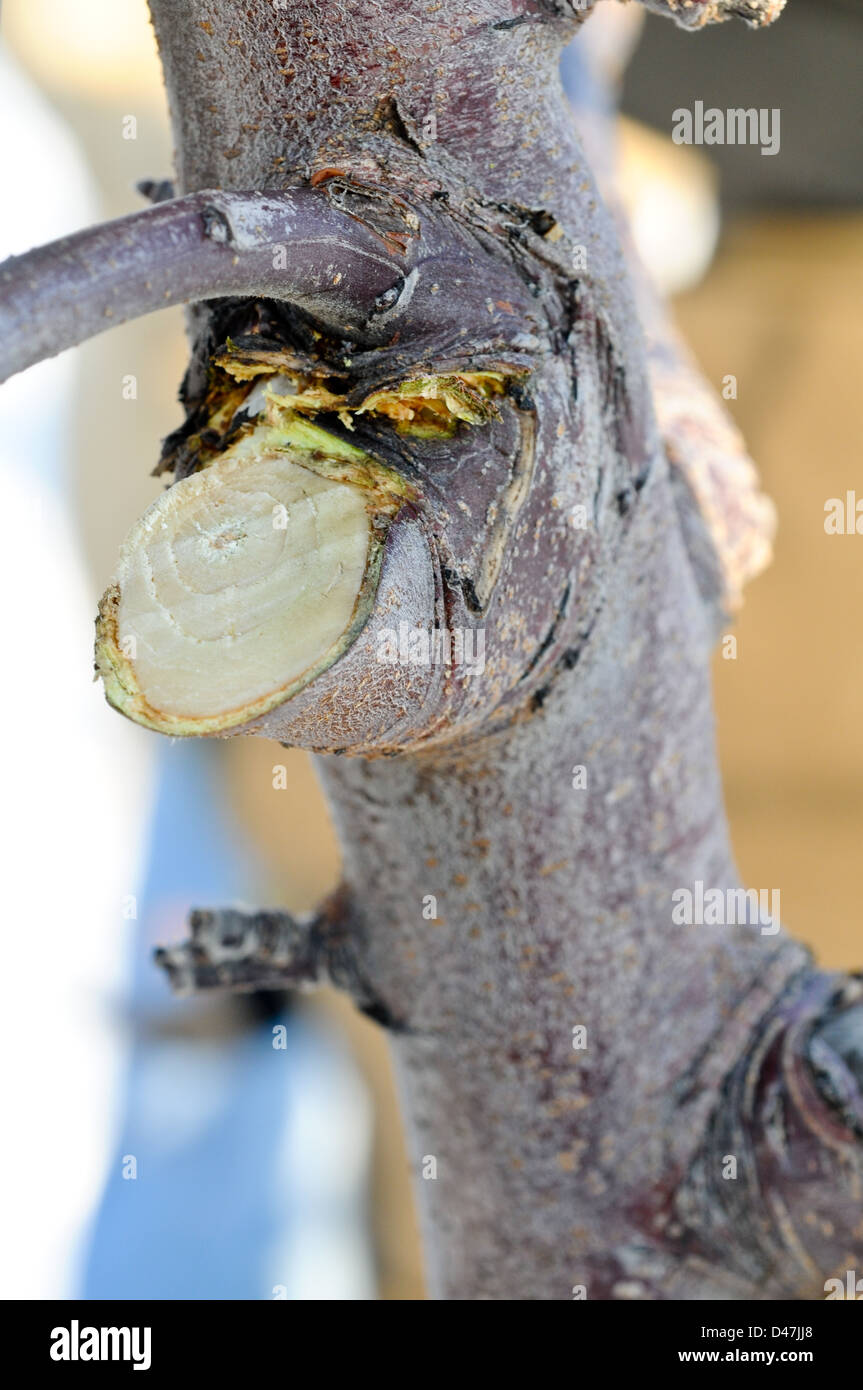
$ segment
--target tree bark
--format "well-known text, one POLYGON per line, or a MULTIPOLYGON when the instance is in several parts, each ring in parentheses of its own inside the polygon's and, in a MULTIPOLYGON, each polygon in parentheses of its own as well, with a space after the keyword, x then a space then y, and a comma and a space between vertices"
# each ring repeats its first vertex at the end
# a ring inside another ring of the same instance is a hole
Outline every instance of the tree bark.
MULTIPOLYGON (((351 249, 370 237, 387 249, 387 280, 330 317, 297 290, 204 286, 227 298, 192 311, 193 358, 183 395, 196 431, 220 348, 238 332, 301 355, 317 372, 340 378, 348 412, 380 384, 488 368, 507 383, 496 418, 442 438, 418 437, 355 414, 351 438, 410 481, 414 500, 392 521, 375 615, 349 652, 279 710, 245 729, 332 754, 319 764, 344 849, 345 883, 337 904, 305 926, 271 916, 197 918, 192 946, 162 960, 183 986, 272 984, 273 972, 298 983, 337 977, 392 1033, 421 1204, 432 1293, 446 1299, 816 1298, 830 1273, 863 1257, 863 1008, 858 980, 817 973, 804 949, 748 907, 737 924, 684 926, 674 916, 675 895, 699 886, 735 902, 740 889, 728 842, 715 754, 707 662, 718 611, 728 610, 753 562, 744 538, 764 537, 765 511, 736 444, 711 425, 711 466, 700 474, 691 420, 719 420, 713 401, 655 418, 653 388, 673 359, 661 321, 652 317, 650 362, 615 223, 601 201, 560 92, 556 62, 586 12, 565 0, 402 0, 391 5, 313 0, 236 8, 225 0, 151 0, 176 139, 181 203, 165 205, 170 222, 201 189, 262 190, 351 218, 351 249), (375 650, 381 623, 483 636, 482 670, 450 662, 382 669, 375 650)), ((772 0, 657 0, 649 5, 692 27, 735 15, 759 25, 783 7, 772 0)), ((337 439, 345 429, 324 413, 319 421, 337 439)))
POLYGON ((153 207, 73 235, 47 246, 9 259, 0 267, 1 310, 0 380, 128 320, 174 305, 229 296, 275 297, 314 312, 324 322, 349 330, 351 317, 367 317, 377 298, 401 283, 402 266, 379 242, 333 205, 323 192, 303 188, 275 195, 227 193, 217 190, 160 202, 153 207))

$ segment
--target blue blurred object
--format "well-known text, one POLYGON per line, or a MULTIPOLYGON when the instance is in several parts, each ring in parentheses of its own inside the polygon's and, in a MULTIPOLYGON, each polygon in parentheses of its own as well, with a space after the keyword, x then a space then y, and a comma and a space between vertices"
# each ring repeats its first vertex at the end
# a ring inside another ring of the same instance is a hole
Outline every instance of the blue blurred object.
MULTIPOLYGON (((297 1251, 316 1248, 315 1230, 332 1258, 327 1269, 313 1271, 322 1297, 367 1298, 375 1296, 364 1209, 365 1147, 364 1098, 356 1105, 357 1086, 337 1045, 300 1015, 253 1022, 226 1018, 225 1036, 194 1035, 198 1002, 172 999, 151 958, 151 928, 137 933, 130 1009, 134 1031, 121 1133, 92 1236, 81 1295, 93 1299, 250 1299, 303 1296, 309 1287, 297 1251), (299 1113, 343 1094, 347 1080, 349 1095, 341 1117, 312 1126, 325 1145, 345 1148, 345 1163, 323 1163, 324 1181, 310 1181, 306 1167, 320 1164, 322 1156, 291 1140, 299 1113), (303 1191, 309 1200, 299 1205, 294 1197, 303 1191), (326 1172, 336 1179, 327 1189, 326 1172)), ((165 920, 167 907, 225 904, 240 901, 256 867, 235 825, 226 818, 217 749, 183 741, 164 748, 140 920, 143 926, 165 920)))

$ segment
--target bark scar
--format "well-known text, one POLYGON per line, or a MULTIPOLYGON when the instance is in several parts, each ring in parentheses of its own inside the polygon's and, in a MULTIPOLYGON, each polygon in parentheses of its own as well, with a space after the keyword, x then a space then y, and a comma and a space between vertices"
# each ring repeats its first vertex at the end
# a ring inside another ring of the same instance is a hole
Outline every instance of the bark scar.
POLYGON ((215 242, 227 244, 233 241, 234 235, 230 222, 223 211, 212 205, 207 205, 202 210, 201 214, 204 236, 215 242))

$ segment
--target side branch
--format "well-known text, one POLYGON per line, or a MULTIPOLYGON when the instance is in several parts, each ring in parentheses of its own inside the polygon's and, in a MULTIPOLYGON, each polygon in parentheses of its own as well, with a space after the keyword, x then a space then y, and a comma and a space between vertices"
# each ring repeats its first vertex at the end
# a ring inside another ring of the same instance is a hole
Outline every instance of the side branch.
POLYGON ((697 28, 735 18, 743 20, 753 29, 774 23, 784 8, 787 0, 640 0, 646 9, 655 13, 672 17, 681 28, 697 28))
POLYGON ((210 910, 194 909, 189 916, 190 938, 176 946, 156 948, 154 960, 164 970, 175 993, 186 994, 213 989, 242 991, 309 987, 321 983, 326 975, 325 949, 321 918, 314 916, 306 920, 299 920, 284 912, 272 911, 245 912, 231 908, 210 910))
POLYGON ((299 919, 284 911, 259 911, 250 913, 234 908, 192 911, 189 916, 190 938, 174 946, 156 948, 153 959, 164 970, 175 993, 184 995, 216 989, 239 992, 262 990, 305 990, 328 984, 349 993, 360 1008, 384 1026, 399 1029, 398 1020, 367 983, 359 967, 357 947, 361 925, 347 889, 341 888, 315 912, 299 919))
POLYGON ((376 301, 401 283, 405 261, 370 229, 332 204, 323 189, 308 188, 272 193, 208 191, 173 199, 56 241, 0 263, 0 381, 116 325, 175 304, 231 296, 275 298, 304 306, 323 322, 349 331, 360 327, 375 311, 376 301))

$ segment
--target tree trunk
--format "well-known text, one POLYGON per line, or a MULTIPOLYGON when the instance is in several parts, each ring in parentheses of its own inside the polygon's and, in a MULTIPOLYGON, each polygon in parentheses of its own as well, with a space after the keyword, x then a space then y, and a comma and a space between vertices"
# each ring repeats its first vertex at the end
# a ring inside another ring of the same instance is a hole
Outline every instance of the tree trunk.
MULTIPOLYGON (((405 481, 398 514, 376 517, 385 539, 374 609, 359 634, 295 694, 226 716, 217 732, 255 732, 329 755, 318 762, 344 850, 344 889, 311 921, 198 913, 191 945, 162 955, 179 987, 337 981, 392 1032, 423 1217, 431 1290, 441 1299, 815 1298, 829 1275, 863 1257, 863 1007, 857 979, 819 975, 805 951, 741 893, 728 842, 715 756, 707 662, 718 619, 761 554, 770 513, 715 404, 679 361, 647 291, 637 292, 650 332, 649 357, 615 224, 599 197, 559 87, 558 55, 586 14, 569 0, 301 1, 235 7, 226 0, 150 0, 174 120, 180 200, 140 216, 167 220, 233 195, 261 193, 284 221, 285 280, 242 281, 240 260, 280 241, 269 227, 239 247, 230 219, 215 224, 238 281, 214 274, 208 294, 168 268, 165 286, 192 300, 193 361, 183 390, 190 422, 168 442, 164 459, 180 482, 219 467, 253 426, 251 396, 224 410, 242 371, 289 371, 296 410, 310 411, 312 380, 328 383, 313 422, 331 441, 293 454, 305 468, 329 467, 346 444, 405 481), (671 373, 693 404, 654 413, 653 388, 671 373), (684 903, 723 903, 717 922, 686 923, 684 903), (433 659, 436 632, 450 659, 433 659)), ((657 0, 649 6, 692 26, 733 15, 765 23, 783 7, 772 0, 657 0)), ((77 279, 72 304, 95 332, 97 293, 77 279)), ((152 710, 109 690, 113 703, 159 728, 152 710)))

